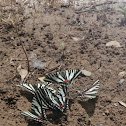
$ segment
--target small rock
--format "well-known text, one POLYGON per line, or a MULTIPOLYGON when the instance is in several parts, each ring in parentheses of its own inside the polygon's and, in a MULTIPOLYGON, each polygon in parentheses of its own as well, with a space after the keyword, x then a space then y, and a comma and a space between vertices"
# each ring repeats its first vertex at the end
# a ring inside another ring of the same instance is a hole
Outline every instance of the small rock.
POLYGON ((105 120, 109 119, 107 118, 109 117, 105 117, 105 120))
POLYGON ((113 115, 112 117, 111 115, 110 120, 114 121, 113 115))
POLYGON ((122 84, 125 80, 126 79, 120 79, 119 83, 122 84))
POLYGON ((117 106, 115 107, 119 106, 119 103, 114 103, 114 106, 117 106))
POLYGON ((103 126, 103 124, 101 123, 99 123, 98 126, 103 126))
POLYGON ((120 72, 118 75, 120 78, 125 76, 126 72, 124 71, 120 72))
POLYGON ((101 102, 100 104, 105 107, 107 105, 105 103, 101 102))
POLYGON ((82 71, 82 75, 83 74, 86 76, 91 76, 91 72, 90 72, 86 70, 80 70, 82 71))
POLYGON ((116 41, 111 41, 107 43, 106 42, 106 46, 110 46, 121 47, 120 43, 116 41))
POLYGON ((101 114, 104 116, 105 116, 105 113, 101 114))
POLYGON ((105 113, 108 117, 109 113, 109 110, 105 110, 105 113))

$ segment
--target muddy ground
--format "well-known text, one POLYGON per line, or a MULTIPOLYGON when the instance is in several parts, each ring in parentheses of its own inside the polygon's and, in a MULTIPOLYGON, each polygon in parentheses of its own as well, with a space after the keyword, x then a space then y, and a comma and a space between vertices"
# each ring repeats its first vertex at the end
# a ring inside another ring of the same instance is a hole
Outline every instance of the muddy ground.
POLYGON ((55 5, 46 7, 42 11, 38 11, 30 12, 25 15, 24 7, 17 3, 18 9, 14 7, 10 9, 1 6, 0 17, 1 17, 0 24, 0 126, 39 126, 43 125, 52 126, 89 126, 126 126, 126 108, 118 103, 120 101, 126 102, 126 91, 125 80, 126 76, 125 74, 120 76, 118 74, 123 71, 126 71, 126 34, 125 17, 119 12, 115 8, 111 8, 109 5, 99 10, 94 8, 81 12, 76 11, 72 6, 55 5), (44 120, 45 124, 36 122, 29 118, 25 118, 21 113, 21 111, 26 111, 31 108, 32 95, 25 90, 18 87, 16 85, 21 83, 21 78, 16 68, 21 64, 24 69, 28 69, 27 60, 21 44, 22 42, 30 61, 30 74, 26 81, 29 83, 34 84, 39 82, 38 77, 41 77, 46 74, 49 69, 53 68, 58 64, 62 65, 49 73, 52 73, 58 71, 70 69, 80 69, 83 67, 92 73, 93 75, 80 77, 76 79, 70 88, 71 91, 79 90, 81 91, 94 83, 98 78, 100 82, 100 87, 97 98, 92 100, 80 98, 73 99, 75 98, 71 94, 70 105, 70 109, 66 111, 64 115, 55 112, 54 114, 51 112, 47 112, 48 120, 44 120), (34 53, 38 61, 46 62, 46 66, 42 69, 33 67, 33 64, 36 60, 29 58, 34 53), (122 47, 109 46, 107 48, 106 43, 110 41, 118 41, 122 47), (63 42, 65 46, 63 51, 63 42), (86 116, 89 115, 89 118, 86 116))

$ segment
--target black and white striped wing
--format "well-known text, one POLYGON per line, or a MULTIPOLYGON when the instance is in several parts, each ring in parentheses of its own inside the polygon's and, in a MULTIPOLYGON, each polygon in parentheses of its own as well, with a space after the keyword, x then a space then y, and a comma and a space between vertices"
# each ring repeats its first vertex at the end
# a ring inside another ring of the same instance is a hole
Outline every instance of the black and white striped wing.
MULTIPOLYGON (((62 86, 60 86, 56 96, 57 97, 57 101, 59 104, 59 108, 63 113, 64 109, 68 108, 67 107, 67 103, 66 92, 64 92, 64 87, 62 86)), ((65 85, 65 87, 66 87, 66 86, 65 85)))
POLYGON ((39 109, 39 111, 42 111, 44 119, 45 118, 46 119, 45 109, 46 110, 48 110, 49 109, 47 105, 41 100, 39 100, 35 97, 33 97, 32 103, 31 110, 35 108, 39 109))
POLYGON ((42 121, 43 117, 44 115, 44 117, 47 116, 42 114, 46 114, 44 113, 43 112, 42 106, 37 102, 37 101, 35 97, 34 97, 32 101, 32 103, 31 110, 29 111, 24 111, 20 114, 26 115, 24 116, 30 117, 36 121, 42 122, 44 121, 42 121))
POLYGON ((34 94, 35 90, 36 91, 33 85, 31 84, 22 84, 18 85, 15 86, 17 86, 26 88, 30 93, 34 94))
POLYGON ((61 106, 58 98, 55 91, 55 93, 53 93, 54 91, 53 92, 48 89, 46 89, 46 97, 47 99, 45 100, 48 100, 48 103, 53 110, 59 109, 60 111, 61 106))
POLYGON ((55 94, 56 91, 55 90, 53 90, 53 88, 51 87, 50 88, 49 87, 40 87, 35 94, 36 99, 38 99, 38 100, 41 103, 42 102, 42 104, 45 104, 49 109, 55 109, 56 108, 56 106, 54 106, 54 104, 53 104, 53 99, 54 99, 54 97, 53 94, 55 94), (51 90, 50 89, 51 88, 51 90), (49 88, 49 89, 48 89, 49 88))
POLYGON ((65 107, 65 102, 66 98, 65 97, 65 92, 64 94, 63 90, 61 86, 58 91, 56 92, 58 93, 53 94, 55 93, 51 93, 47 88, 47 95, 50 100, 48 100, 50 105, 51 105, 52 109, 55 110, 57 109, 63 112, 63 111, 65 107))
POLYGON ((38 106, 41 106, 42 109, 49 109, 47 105, 45 104, 44 103, 41 99, 39 100, 35 97, 33 97, 32 103, 32 107, 37 108, 38 107, 40 109, 38 106))
POLYGON ((52 88, 48 86, 52 83, 44 82, 40 82, 42 83, 34 84, 35 85, 29 84, 25 84, 15 85, 21 87, 22 87, 27 89, 30 93, 35 94, 35 92, 36 92, 38 88, 47 86, 51 89, 52 88))
POLYGON ((34 120, 39 122, 43 122, 42 119, 41 115, 38 113, 38 116, 36 113, 36 115, 32 113, 29 111, 23 111, 21 114, 25 116, 30 117, 34 120))
POLYGON ((96 98, 100 84, 98 79, 90 88, 88 88, 85 90, 79 93, 79 96, 82 97, 86 97, 90 99, 96 98))
POLYGON ((79 70, 68 70, 64 71, 58 72, 51 74, 47 75, 44 79, 44 81, 49 82, 51 82, 63 84, 67 84, 67 85, 72 83, 73 79, 74 79, 82 72, 79 70))

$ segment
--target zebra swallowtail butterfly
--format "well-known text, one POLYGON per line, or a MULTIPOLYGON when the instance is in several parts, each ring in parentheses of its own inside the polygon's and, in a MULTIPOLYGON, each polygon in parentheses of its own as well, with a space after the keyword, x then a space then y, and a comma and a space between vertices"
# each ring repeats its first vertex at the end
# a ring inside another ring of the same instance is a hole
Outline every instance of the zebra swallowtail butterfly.
POLYGON ((79 94, 80 97, 86 97, 91 99, 96 98, 100 84, 98 79, 92 86, 81 92, 79 94))
POLYGON ((64 84, 68 85, 72 83, 72 81, 80 75, 81 71, 82 70, 65 70, 67 71, 63 71, 54 73, 47 75, 44 79, 44 81, 49 82, 57 83, 64 84))

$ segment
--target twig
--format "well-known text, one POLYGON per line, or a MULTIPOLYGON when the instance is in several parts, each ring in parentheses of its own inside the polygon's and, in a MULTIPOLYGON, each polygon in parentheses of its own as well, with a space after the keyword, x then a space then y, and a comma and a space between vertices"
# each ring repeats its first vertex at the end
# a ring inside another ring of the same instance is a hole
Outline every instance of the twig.
POLYGON ((60 66, 60 64, 59 64, 54 67, 48 70, 47 72, 50 72, 54 70, 60 66))
MULTIPOLYGON (((4 22, 8 23, 11 22, 11 23, 15 29, 17 34, 18 40, 19 38, 20 45, 21 45, 26 57, 27 61, 28 71, 28 76, 29 74, 30 68, 29 64, 29 60, 24 46, 23 47, 23 43, 22 43, 20 38, 19 35, 17 26, 15 22, 10 18, 11 14, 9 14, 9 16, 7 20, 1 18, 4 22)), ((12 1, 11 0, 11 2, 12 2, 12 1)), ((26 76, 26 78, 27 78, 27 77, 26 76)), ((24 80, 23 81, 24 83, 24 80)))
MULTIPOLYGON (((101 59, 100 62, 98 63, 97 64, 97 68, 96 68, 90 72, 98 71, 97 70, 101 67, 101 59)), ((101 58, 101 56, 99 57, 101 58)))
MULTIPOLYGON (((54 67, 49 69, 44 72, 41 76, 45 75, 45 74, 50 72, 54 70, 60 66, 62 65, 59 64, 55 66, 54 67)), ((38 70, 36 69, 35 71, 30 74, 32 75, 38 70)))
POLYGON ((22 44, 21 40, 19 36, 18 29, 16 25, 14 25, 14 27, 16 31, 20 44, 21 45, 24 52, 27 60, 28 72, 28 74, 30 70, 29 61, 25 48, 23 45, 23 42, 22 44))

